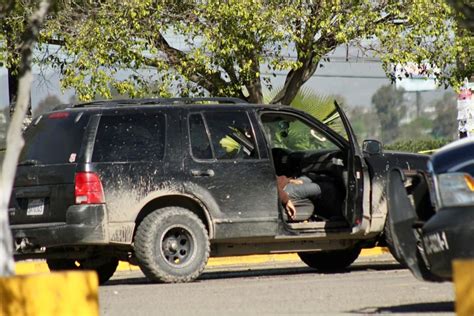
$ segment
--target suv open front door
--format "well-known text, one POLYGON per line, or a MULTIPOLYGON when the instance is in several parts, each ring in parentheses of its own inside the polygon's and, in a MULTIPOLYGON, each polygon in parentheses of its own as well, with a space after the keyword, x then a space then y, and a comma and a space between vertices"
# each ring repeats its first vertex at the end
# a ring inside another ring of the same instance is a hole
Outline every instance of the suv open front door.
MULTIPOLYGON (((311 109, 312 115, 305 115, 304 120, 300 113, 294 113, 289 109, 283 109, 273 112, 266 111, 262 113, 262 120, 264 128, 269 135, 267 140, 272 150, 278 175, 282 174, 288 176, 313 173, 319 174, 326 171, 334 175, 334 170, 328 170, 329 165, 335 166, 337 180, 340 176, 342 191, 338 200, 341 204, 336 214, 317 214, 329 218, 334 215, 334 218, 343 217, 353 233, 362 232, 369 226, 370 200, 369 196, 370 192, 369 181, 364 182, 364 178, 368 178, 367 168, 354 133, 346 116, 335 101, 335 103, 311 109), (337 151, 343 155, 338 157, 337 151)), ((332 194, 331 190, 325 191, 323 187, 322 194, 332 194)), ((327 208, 322 203, 321 208, 327 208)), ((334 204, 329 207, 334 209, 334 204)), ((326 199, 330 196, 326 195, 326 199)))
POLYGON ((368 212, 370 211, 369 200, 369 183, 364 183, 364 178, 368 179, 367 172, 367 167, 363 157, 362 152, 358 144, 355 134, 347 117, 336 101, 334 103, 334 109, 323 122, 329 127, 337 132, 347 140, 349 144, 349 151, 347 161, 348 168, 347 175, 347 180, 346 205, 344 211, 344 215, 347 220, 352 226, 354 232, 358 231, 357 227, 367 224, 363 222, 364 214, 364 209, 368 212), (343 126, 339 126, 339 131, 334 128, 338 125, 333 123, 339 118, 343 126), (364 200, 364 194, 368 196, 364 200), (342 135, 344 130, 346 135, 342 135))

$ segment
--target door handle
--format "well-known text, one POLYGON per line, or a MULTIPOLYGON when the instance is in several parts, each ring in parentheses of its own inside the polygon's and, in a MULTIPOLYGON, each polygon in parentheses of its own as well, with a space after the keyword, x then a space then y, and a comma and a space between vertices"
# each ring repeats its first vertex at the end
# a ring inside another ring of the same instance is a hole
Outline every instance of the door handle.
POLYGON ((211 177, 215 175, 214 170, 210 169, 205 170, 201 170, 193 169, 192 171, 191 169, 191 174, 195 177, 211 177))

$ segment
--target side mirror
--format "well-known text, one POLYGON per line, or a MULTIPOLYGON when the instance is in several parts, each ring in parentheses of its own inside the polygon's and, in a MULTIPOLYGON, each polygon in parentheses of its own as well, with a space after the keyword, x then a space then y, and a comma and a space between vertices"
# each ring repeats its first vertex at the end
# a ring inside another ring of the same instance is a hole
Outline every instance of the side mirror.
POLYGON ((369 140, 364 140, 362 148, 363 148, 363 152, 373 155, 382 154, 383 152, 383 146, 381 142, 377 140, 367 139, 369 140))

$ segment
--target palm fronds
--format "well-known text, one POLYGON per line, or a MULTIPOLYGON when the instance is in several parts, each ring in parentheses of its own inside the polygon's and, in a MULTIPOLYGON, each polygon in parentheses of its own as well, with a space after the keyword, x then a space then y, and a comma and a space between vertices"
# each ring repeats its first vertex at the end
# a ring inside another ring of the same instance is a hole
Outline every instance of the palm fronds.
MULTIPOLYGON (((291 107, 301 110, 311 115, 335 131, 346 139, 348 139, 345 129, 334 104, 334 98, 326 95, 321 95, 308 88, 305 87, 300 89, 296 96, 292 102, 291 107)), ((265 100, 271 100, 278 91, 274 92, 274 93, 266 95, 265 100)))

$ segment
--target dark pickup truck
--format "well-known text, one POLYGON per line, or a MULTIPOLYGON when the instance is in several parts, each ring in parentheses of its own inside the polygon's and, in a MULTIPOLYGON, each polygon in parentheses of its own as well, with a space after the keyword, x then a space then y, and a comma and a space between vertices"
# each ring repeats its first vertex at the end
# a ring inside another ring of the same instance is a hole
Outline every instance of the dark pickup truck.
POLYGON ((417 278, 429 281, 448 281, 453 279, 452 261, 462 259, 474 259, 474 185, 474 141, 471 137, 450 143, 432 155, 428 164, 428 172, 419 169, 416 176, 406 177, 403 170, 395 169, 390 172, 389 179, 389 222, 393 236, 394 251, 409 268, 417 278))

